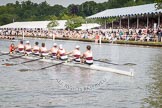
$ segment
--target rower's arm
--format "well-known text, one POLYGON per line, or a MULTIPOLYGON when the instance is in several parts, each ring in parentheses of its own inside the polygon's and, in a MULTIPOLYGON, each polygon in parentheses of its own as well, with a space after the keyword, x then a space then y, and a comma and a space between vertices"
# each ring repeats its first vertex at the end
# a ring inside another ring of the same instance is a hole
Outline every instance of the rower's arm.
POLYGON ((74 54, 73 53, 73 51, 69 52, 67 52, 66 55, 74 54))

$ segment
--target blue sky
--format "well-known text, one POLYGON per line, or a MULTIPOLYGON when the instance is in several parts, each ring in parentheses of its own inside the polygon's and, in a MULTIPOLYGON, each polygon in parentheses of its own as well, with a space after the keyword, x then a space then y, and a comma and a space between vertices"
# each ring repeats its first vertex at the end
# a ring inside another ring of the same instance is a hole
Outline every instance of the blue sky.
MULTIPOLYGON (((66 7, 70 4, 80 4, 86 1, 93 1, 91 0, 46 0, 50 5, 53 5, 58 4, 62 5, 66 7)), ((0 5, 4 5, 8 3, 15 3, 15 1, 20 1, 20 2, 24 0, 0 0, 0 5)), ((32 0, 30 1, 39 3, 45 1, 45 0, 32 0)), ((107 0, 92 0, 98 3, 101 2, 109 1, 107 0)))

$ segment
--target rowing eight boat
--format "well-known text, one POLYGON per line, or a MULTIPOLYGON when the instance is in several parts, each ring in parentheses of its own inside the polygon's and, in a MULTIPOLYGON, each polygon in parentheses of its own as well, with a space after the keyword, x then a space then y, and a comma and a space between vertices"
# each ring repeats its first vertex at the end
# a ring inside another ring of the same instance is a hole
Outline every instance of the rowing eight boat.
MULTIPOLYGON (((78 67, 86 68, 89 69, 103 71, 107 72, 111 72, 123 75, 132 76, 134 76, 133 72, 125 71, 117 69, 109 68, 110 67, 105 67, 93 64, 93 65, 82 64, 80 63, 67 62, 63 62, 59 60, 45 59, 41 59, 38 61, 48 62, 57 64, 61 64, 60 63, 67 66, 78 67)), ((29 59, 33 60, 34 59, 38 59, 38 57, 30 56, 22 56, 21 58, 29 59)))

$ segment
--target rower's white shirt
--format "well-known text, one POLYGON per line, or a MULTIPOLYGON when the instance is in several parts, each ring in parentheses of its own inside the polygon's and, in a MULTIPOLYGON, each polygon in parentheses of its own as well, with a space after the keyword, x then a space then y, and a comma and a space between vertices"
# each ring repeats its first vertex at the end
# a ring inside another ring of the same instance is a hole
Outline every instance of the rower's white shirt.
POLYGON ((93 57, 92 51, 88 51, 88 49, 84 54, 85 58, 92 57, 93 57))
POLYGON ((33 53, 38 55, 39 53, 39 48, 40 50, 39 46, 35 45, 33 48, 33 53))
POLYGON ((66 54, 64 53, 66 53, 65 49, 59 49, 58 51, 61 56, 59 57, 62 59, 67 59, 68 58, 66 54))
POLYGON ((32 49, 31 45, 25 45, 25 50, 31 50, 32 49))
POLYGON ((79 56, 79 58, 75 58, 75 55, 77 55, 81 56, 81 51, 77 49, 73 50, 73 53, 72 53, 74 57, 75 61, 76 61, 80 62, 81 60, 79 56))
POLYGON ((51 49, 51 53, 57 53, 58 52, 58 48, 52 47, 51 49))
POLYGON ((18 52, 23 53, 24 53, 24 46, 23 44, 18 44, 18 52), (22 49, 23 49, 23 50, 19 50, 22 49))
POLYGON ((18 48, 20 49, 23 48, 24 50, 24 45, 22 44, 18 44, 18 48))
MULTIPOLYGON (((84 54, 85 58, 93 57, 92 51, 87 50, 84 54)), ((86 63, 93 63, 93 60, 89 60, 85 59, 86 61, 86 63)))
POLYGON ((33 50, 38 50, 39 52, 39 46, 35 45, 33 48, 33 50))
POLYGON ((81 55, 81 54, 80 50, 75 49, 75 51, 74 49, 72 54, 74 55, 72 56, 77 55, 81 55))
POLYGON ((65 52, 65 49, 59 49, 58 51, 60 55, 65 54, 66 50, 65 52))
POLYGON ((47 52, 47 48, 45 47, 41 47, 40 50, 40 52, 47 52))
POLYGON ((40 54, 41 52, 42 56, 47 56, 49 54, 47 48, 45 47, 41 47, 40 50, 40 54))

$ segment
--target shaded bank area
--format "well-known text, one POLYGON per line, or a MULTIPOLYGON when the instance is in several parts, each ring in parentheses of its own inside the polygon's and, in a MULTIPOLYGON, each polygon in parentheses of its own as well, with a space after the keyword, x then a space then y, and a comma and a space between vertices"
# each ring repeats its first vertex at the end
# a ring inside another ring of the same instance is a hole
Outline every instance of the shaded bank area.
MULTIPOLYGON (((107 43, 122 44, 135 45, 150 46, 158 47, 162 47, 162 42, 145 42, 137 41, 133 41, 119 40, 112 42, 108 40, 102 40, 102 43, 107 43)), ((91 42, 95 42, 95 39, 87 39, 81 38, 82 39, 77 38, 79 39, 69 38, 64 37, 66 38, 58 37, 54 38, 57 40, 69 40, 76 41, 91 42)), ((52 37, 48 37, 44 36, 38 37, 28 36, 26 37, 37 38, 50 39, 54 39, 52 37)), ((18 36, 21 37, 23 36, 18 36)))

